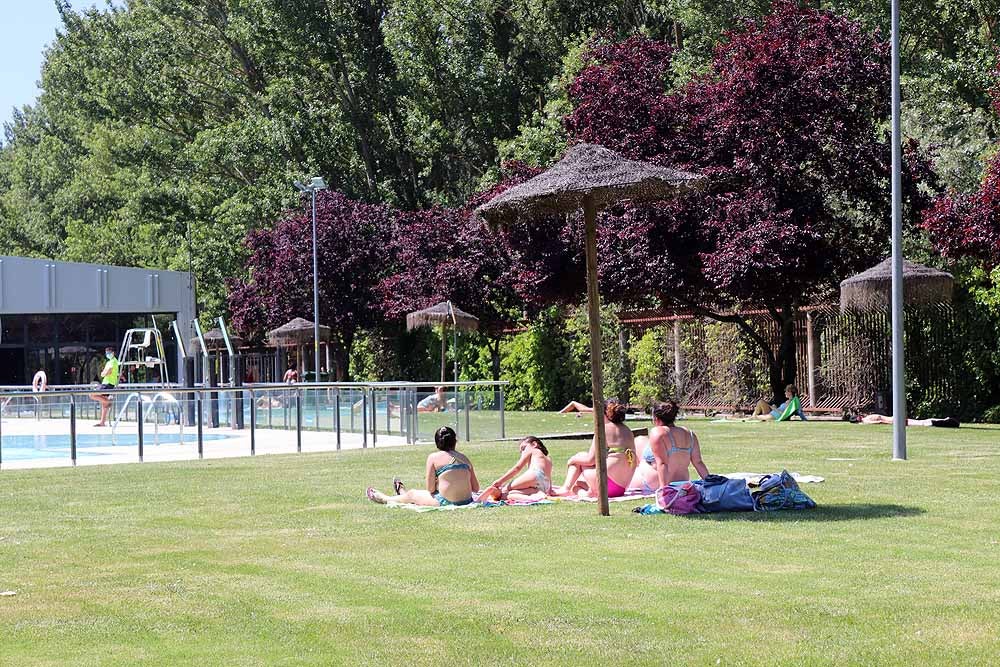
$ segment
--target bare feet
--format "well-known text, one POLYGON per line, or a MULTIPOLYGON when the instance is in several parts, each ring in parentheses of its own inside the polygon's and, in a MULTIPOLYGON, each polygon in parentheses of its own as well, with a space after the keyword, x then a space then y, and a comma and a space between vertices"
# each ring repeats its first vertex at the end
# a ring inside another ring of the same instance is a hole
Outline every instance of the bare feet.
POLYGON ((380 504, 386 504, 387 500, 386 496, 376 490, 372 487, 368 487, 366 491, 366 495, 368 499, 375 503, 380 504))

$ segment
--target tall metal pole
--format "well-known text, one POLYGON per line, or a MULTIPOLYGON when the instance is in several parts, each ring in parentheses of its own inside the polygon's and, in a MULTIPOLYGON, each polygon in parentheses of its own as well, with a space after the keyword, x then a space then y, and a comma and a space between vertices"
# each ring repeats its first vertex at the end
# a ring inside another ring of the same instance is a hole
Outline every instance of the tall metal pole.
POLYGON ((893 403, 893 460, 906 460, 906 427, 907 413, 906 408, 904 366, 902 225, 901 214, 901 146, 900 113, 899 4, 899 0, 891 0, 891 58, 892 168, 892 381, 893 403))
POLYGON ((318 258, 317 239, 316 216, 316 190, 315 186, 310 189, 312 201, 312 228, 313 274, 314 310, 313 316, 314 322, 314 367, 315 381, 320 382, 319 370, 320 366, 319 337, 319 311, 318 288, 318 258))

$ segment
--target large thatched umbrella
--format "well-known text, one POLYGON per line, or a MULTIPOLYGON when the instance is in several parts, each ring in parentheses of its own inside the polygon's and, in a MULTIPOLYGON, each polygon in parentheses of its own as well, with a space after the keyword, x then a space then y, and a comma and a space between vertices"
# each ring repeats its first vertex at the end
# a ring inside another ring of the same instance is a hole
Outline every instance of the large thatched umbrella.
MULTIPOLYGON (((891 257, 867 270, 840 282, 840 305, 842 311, 854 309, 885 308, 890 307, 891 297, 892 273, 891 257)), ((904 260, 903 271, 904 305, 925 305, 951 302, 954 282, 953 276, 949 273, 904 260)))
MULTIPOLYGON (((445 350, 446 342, 445 330, 449 325, 452 327, 454 336, 453 349, 457 355, 457 330, 473 331, 478 329, 479 323, 478 318, 454 306, 451 301, 443 301, 427 308, 409 313, 406 317, 407 329, 411 330, 422 327, 440 325, 441 329, 441 381, 445 382, 446 370, 445 350)), ((458 382, 457 357, 456 355, 455 366, 455 381, 458 382)))
MULTIPOLYGON (((220 328, 214 328, 204 332, 202 336, 209 351, 214 350, 226 350, 225 339, 220 328)), ((234 348, 242 346, 244 342, 242 338, 230 333, 229 338, 230 342, 234 348)), ((195 337, 190 340, 190 346, 195 349, 201 348, 199 338, 195 337)))
POLYGON ((597 467, 600 499, 599 513, 609 515, 607 492, 607 446, 604 430, 602 366, 600 344, 599 300, 597 275, 596 236, 596 211, 623 200, 652 201, 667 199, 704 187, 707 181, 704 177, 683 171, 626 159, 607 149, 593 144, 579 144, 570 148, 562 159, 547 171, 505 192, 477 209, 478 213, 493 224, 508 224, 520 216, 536 218, 555 213, 569 213, 583 208, 586 234, 586 260, 595 434, 598 442, 597 467))
MULTIPOLYGON (((298 359, 304 363, 304 357, 302 353, 302 346, 314 340, 314 323, 301 317, 297 317, 267 333, 267 340, 270 345, 277 347, 296 347, 298 359)), ((330 327, 323 325, 318 326, 320 341, 329 341, 331 332, 330 327)), ((319 378, 319 369, 313 369, 316 373, 317 381, 319 378)))

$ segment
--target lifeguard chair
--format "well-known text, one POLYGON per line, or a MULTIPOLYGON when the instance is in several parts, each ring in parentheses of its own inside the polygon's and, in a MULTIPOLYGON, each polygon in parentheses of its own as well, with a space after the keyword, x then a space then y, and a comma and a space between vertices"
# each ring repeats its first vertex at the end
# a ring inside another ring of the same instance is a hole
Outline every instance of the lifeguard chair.
POLYGON ((127 373, 127 369, 134 368, 157 369, 159 381, 149 382, 147 376, 147 384, 156 384, 166 388, 169 384, 169 373, 165 358, 165 352, 161 332, 155 328, 138 328, 130 329, 125 333, 119 356, 120 367, 127 373))

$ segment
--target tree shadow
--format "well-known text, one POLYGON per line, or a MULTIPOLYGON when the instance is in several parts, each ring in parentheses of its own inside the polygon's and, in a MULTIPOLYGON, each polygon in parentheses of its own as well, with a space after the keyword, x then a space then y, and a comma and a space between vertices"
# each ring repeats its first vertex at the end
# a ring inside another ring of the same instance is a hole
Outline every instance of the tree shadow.
POLYGON ((808 510, 787 510, 767 512, 727 512, 686 515, 690 519, 714 521, 778 521, 797 522, 806 521, 825 522, 901 518, 917 516, 927 513, 923 508, 893 504, 864 504, 824 504, 808 510))

